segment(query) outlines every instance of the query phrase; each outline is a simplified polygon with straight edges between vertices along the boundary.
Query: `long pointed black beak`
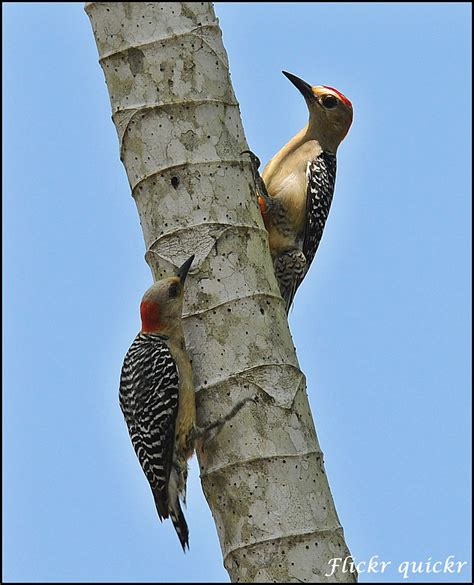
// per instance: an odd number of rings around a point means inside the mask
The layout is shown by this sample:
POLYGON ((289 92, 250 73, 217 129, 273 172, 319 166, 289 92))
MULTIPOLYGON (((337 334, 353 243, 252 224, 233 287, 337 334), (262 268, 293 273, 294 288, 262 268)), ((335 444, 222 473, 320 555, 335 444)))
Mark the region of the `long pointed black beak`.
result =
POLYGON ((312 89, 311 85, 306 82, 300 78, 286 71, 281 72, 294 84, 304 97, 308 100, 314 100, 315 98, 312 89))
POLYGON ((195 257, 194 253, 190 258, 183 263, 183 264, 178 270, 176 274, 180 279, 181 283, 184 284, 187 275, 190 268, 195 257))

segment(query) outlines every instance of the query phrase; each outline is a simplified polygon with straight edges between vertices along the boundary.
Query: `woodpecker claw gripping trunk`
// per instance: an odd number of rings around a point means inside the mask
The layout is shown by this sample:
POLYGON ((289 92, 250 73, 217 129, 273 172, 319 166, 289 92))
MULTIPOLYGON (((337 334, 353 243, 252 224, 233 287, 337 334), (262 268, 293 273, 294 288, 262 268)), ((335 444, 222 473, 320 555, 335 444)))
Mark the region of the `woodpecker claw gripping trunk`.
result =
MULTIPOLYGON (((247 405, 206 447, 199 457, 203 490, 215 519, 225 566, 233 582, 296 582, 355 581, 354 574, 338 572, 327 579, 330 558, 349 555, 330 492, 306 394, 304 374, 300 371, 273 270, 267 238, 256 199, 249 158, 239 153, 248 149, 229 75, 227 57, 211 2, 131 3, 86 3, 107 83, 123 161, 138 210, 148 252, 147 258, 156 280, 194 253, 195 258, 185 294, 183 322, 187 347, 192 360, 198 408, 198 424, 202 427, 226 415, 241 398, 257 397, 257 403, 247 405)), ((193 529, 190 525, 190 547, 193 541, 193 529)))

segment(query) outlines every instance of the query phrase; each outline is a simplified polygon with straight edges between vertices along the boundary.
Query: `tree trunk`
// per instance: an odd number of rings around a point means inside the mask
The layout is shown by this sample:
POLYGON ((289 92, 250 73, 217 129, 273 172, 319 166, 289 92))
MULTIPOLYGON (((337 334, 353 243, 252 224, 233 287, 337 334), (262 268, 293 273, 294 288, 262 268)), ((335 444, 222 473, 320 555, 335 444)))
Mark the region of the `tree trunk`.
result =
POLYGON ((349 556, 330 491, 306 394, 304 374, 300 371, 273 269, 266 234, 256 200, 248 158, 240 153, 247 148, 238 106, 229 78, 228 62, 217 20, 210 2, 86 3, 108 88, 123 161, 138 210, 148 252, 146 258, 156 280, 193 254, 197 255, 187 282, 184 323, 188 349, 192 358, 198 409, 198 424, 204 425, 227 413, 236 402, 247 396, 257 397, 257 404, 249 403, 199 454, 203 490, 216 522, 225 566, 233 582, 354 582, 354 574, 338 572, 327 578, 329 558, 349 556))

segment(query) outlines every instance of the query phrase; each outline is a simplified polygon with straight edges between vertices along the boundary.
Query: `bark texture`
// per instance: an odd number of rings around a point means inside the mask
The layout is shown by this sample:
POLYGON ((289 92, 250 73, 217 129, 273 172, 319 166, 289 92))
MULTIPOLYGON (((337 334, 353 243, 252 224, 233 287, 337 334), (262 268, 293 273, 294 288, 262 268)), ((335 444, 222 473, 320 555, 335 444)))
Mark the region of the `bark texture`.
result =
POLYGON ((257 404, 246 405, 229 425, 198 454, 203 489, 216 523, 225 565, 233 582, 353 582, 354 575, 338 572, 326 579, 329 558, 349 556, 329 488, 306 393, 305 378, 299 368, 282 301, 273 272, 266 234, 257 204, 249 161, 241 152, 248 148, 230 79, 227 57, 211 2, 98 3, 86 3, 86 12, 90 17, 109 93, 120 149, 138 211, 147 249, 146 258, 157 280, 195 253, 196 257, 187 281, 184 324, 188 349, 192 357, 198 409, 198 423, 205 425, 228 412, 237 401, 247 396, 257 397, 257 404))

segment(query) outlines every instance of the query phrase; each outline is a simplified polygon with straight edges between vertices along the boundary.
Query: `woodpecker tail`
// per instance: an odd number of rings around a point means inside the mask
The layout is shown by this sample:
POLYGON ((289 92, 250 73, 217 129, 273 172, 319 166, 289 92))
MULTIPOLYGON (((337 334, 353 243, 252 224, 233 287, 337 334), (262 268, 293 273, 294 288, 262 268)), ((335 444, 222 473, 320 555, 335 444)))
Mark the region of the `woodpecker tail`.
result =
POLYGON ((187 524, 179 502, 179 500, 177 500, 173 509, 170 509, 169 513, 174 527, 179 539, 184 552, 186 552, 186 547, 189 551, 189 532, 187 524))
POLYGON ((180 503, 180 498, 185 497, 187 470, 187 465, 184 461, 184 466, 179 465, 175 458, 169 479, 168 488, 168 511, 174 527, 179 539, 184 552, 186 551, 186 546, 189 550, 189 531, 180 503))
POLYGON ((184 501, 185 497, 187 470, 186 465, 184 475, 178 472, 178 467, 174 465, 170 473, 169 481, 167 490, 152 490, 158 515, 161 521, 170 517, 184 552, 189 546, 189 531, 179 500, 180 498, 184 501))

